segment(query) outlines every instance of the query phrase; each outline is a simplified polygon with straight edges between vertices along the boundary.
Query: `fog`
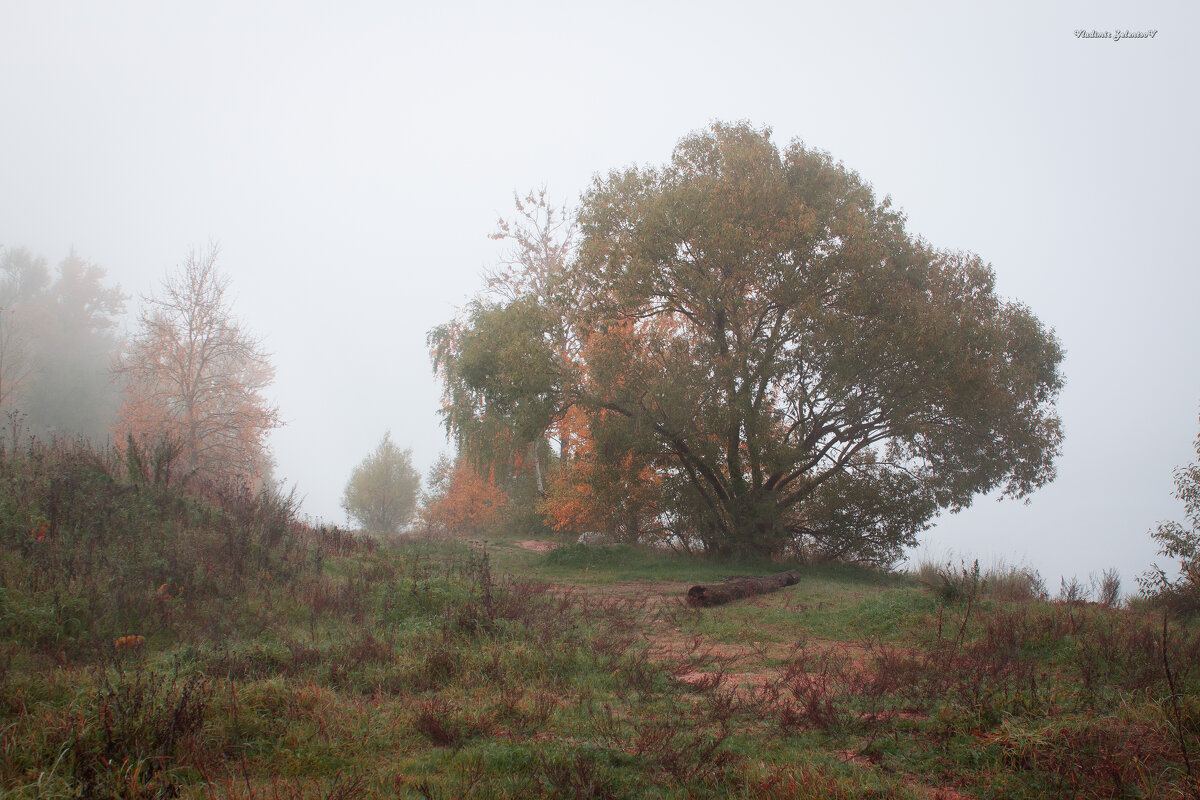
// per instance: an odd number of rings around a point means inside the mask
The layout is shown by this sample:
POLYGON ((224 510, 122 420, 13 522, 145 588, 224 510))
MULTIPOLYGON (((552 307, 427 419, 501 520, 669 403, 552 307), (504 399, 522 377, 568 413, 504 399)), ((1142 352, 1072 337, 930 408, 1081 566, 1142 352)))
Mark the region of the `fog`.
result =
POLYGON ((240 319, 266 342, 278 372, 271 396, 287 422, 272 438, 278 476, 297 486, 307 514, 341 523, 340 495, 352 468, 390 431, 423 470, 447 448, 424 334, 468 299, 503 252, 489 237, 515 192, 543 185, 560 201, 573 201, 597 173, 631 164, 663 164, 677 139, 715 119, 770 126, 779 145, 796 138, 832 153, 907 212, 910 229, 938 247, 975 251, 995 267, 999 293, 1027 304, 1064 342, 1066 385, 1059 406, 1067 436, 1057 480, 1024 503, 983 499, 922 536, 926 552, 1028 562, 1049 580, 1119 567, 1127 587, 1156 557, 1146 531, 1158 520, 1182 517, 1170 470, 1192 459, 1200 408, 1197 235, 1200 119, 1194 98, 1200 11, 1191 3, 993 3, 987 10, 930 3, 781 3, 603 4, 465 3, 424 10, 392 3, 6 3, 0 20, 0 246, 27 249, 56 265, 74 249, 132 297, 129 310, 193 249, 218 241, 240 319), (1080 32, 1154 31, 1153 38, 1077 38, 1080 32))

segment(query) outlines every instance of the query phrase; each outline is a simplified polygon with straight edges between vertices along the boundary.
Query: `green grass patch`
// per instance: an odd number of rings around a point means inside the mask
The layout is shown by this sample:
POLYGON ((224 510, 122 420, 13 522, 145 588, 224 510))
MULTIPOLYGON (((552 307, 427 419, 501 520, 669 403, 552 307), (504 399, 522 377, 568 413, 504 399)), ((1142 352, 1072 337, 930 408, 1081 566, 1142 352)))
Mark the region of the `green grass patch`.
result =
POLYGON ((675 581, 697 583, 719 582, 736 576, 772 574, 794 568, 794 564, 783 564, 766 559, 730 561, 721 561, 673 551, 621 544, 609 545, 588 545, 575 543, 562 546, 543 555, 529 574, 552 579, 572 579, 584 583, 598 583, 620 581, 675 581))

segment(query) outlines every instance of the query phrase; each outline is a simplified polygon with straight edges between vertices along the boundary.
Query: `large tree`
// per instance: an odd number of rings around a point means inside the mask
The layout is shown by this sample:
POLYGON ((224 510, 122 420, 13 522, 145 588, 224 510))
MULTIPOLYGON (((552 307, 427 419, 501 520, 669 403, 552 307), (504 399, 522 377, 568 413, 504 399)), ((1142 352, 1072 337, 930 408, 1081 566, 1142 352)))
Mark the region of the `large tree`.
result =
POLYGON ((479 303, 443 338, 438 365, 448 386, 447 422, 453 430, 504 417, 527 427, 555 423, 570 407, 583 410, 593 428, 620 425, 624 450, 658 466, 670 504, 663 516, 677 534, 715 553, 779 553, 788 549, 886 562, 942 509, 958 510, 989 490, 1021 498, 1053 478, 1062 435, 1054 403, 1062 384, 1060 343, 1025 306, 996 296, 993 271, 973 254, 940 251, 906 233, 903 215, 827 154, 794 143, 781 153, 764 130, 717 124, 680 142, 670 163, 660 169, 634 168, 599 178, 583 199, 580 252, 539 294, 479 303), (576 346, 550 346, 565 328, 576 346))
POLYGON ((138 327, 121 366, 127 394, 117 431, 120 442, 128 433, 139 439, 170 440, 180 451, 175 473, 215 484, 241 484, 256 489, 268 477, 272 463, 265 440, 270 431, 280 425, 278 410, 262 393, 273 382, 274 370, 260 340, 251 334, 233 315, 228 294, 229 280, 216 269, 217 249, 213 247, 203 254, 192 252, 182 266, 165 280, 160 293, 144 299, 138 327))

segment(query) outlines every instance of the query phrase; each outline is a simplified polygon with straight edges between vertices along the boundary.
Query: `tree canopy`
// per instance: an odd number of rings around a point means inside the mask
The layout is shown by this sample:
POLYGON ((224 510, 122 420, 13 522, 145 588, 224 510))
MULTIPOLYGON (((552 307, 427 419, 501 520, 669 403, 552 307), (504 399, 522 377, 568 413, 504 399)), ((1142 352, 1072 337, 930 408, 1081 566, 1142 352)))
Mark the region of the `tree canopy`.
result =
POLYGON ((25 428, 37 435, 77 434, 102 441, 115 420, 120 402, 120 389, 113 380, 112 365, 122 347, 116 323, 124 311, 126 297, 117 286, 105 285, 106 271, 71 251, 53 275, 46 260, 23 248, 5 249, 0 256, 0 412, 19 412, 25 428))
POLYGON ((218 252, 215 246, 203 254, 192 252, 181 267, 164 281, 160 295, 145 298, 138 326, 119 369, 126 380, 126 397, 116 431, 118 443, 127 435, 155 440, 168 439, 181 451, 176 473, 216 484, 238 484, 257 489, 270 474, 272 463, 265 438, 280 423, 278 410, 262 393, 273 381, 274 369, 262 345, 234 316, 227 295, 229 281, 216 267, 218 252))
POLYGON ((364 529, 381 533, 396 533, 414 512, 420 485, 420 477, 411 462, 411 453, 398 447, 390 438, 390 432, 385 434, 379 445, 353 471, 345 488, 342 504, 345 509, 364 529))
POLYGON ((743 125, 716 124, 681 141, 667 166, 628 169, 597 178, 579 209, 580 246, 532 291, 478 300, 460 320, 431 333, 436 365, 446 385, 445 420, 456 433, 505 430, 510 438, 527 439, 539 428, 552 432, 575 410, 591 433, 615 445, 592 449, 591 457, 611 466, 632 458, 631 481, 651 464, 661 484, 660 499, 647 505, 675 539, 719 554, 800 552, 881 561, 892 559, 941 509, 960 510, 982 492, 1024 497, 1053 478, 1063 435, 1054 404, 1062 385, 1060 344, 1026 306, 997 297, 992 269, 974 254, 938 250, 906 232, 904 216, 844 166, 798 142, 780 151, 766 132, 743 125))
POLYGON ((427 489, 420 512, 423 524, 431 530, 440 530, 475 536, 495 528, 504 518, 507 508, 507 496, 494 482, 494 476, 489 473, 481 474, 470 459, 460 457, 452 460, 444 455, 431 467, 427 489))

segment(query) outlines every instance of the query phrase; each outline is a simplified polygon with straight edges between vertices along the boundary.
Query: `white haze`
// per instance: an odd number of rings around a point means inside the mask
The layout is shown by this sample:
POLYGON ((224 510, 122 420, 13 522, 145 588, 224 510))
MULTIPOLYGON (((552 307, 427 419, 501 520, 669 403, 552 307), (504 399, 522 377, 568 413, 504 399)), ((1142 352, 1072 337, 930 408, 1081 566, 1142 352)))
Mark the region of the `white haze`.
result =
POLYGON ((279 372, 274 394, 288 423, 272 438, 280 476, 300 487, 306 513, 335 522, 345 520, 338 503, 348 473, 389 428, 424 470, 447 445, 437 417, 438 397, 423 337, 474 292, 501 252, 487 237, 517 191, 545 184, 558 199, 573 199, 597 173, 630 164, 661 164, 679 138, 715 119, 770 125, 780 146, 797 137, 834 154, 908 212, 911 230, 939 247, 973 250, 995 266, 1000 293, 1026 303, 1060 335, 1067 352, 1061 409, 1067 436, 1058 479, 1025 505, 985 499, 925 535, 926 549, 1029 562, 1050 579, 1120 567, 1126 586, 1156 558, 1147 530, 1158 520, 1182 516, 1170 470, 1192 458, 1200 398, 1197 243, 1199 15, 1193 2, 966 3, 462 3, 423 8, 392 2, 2 3, 0 18, 0 245, 28 247, 56 264, 73 245, 131 294, 146 293, 192 248, 219 241, 242 320, 265 338, 279 372), (1080 39, 1075 30, 1157 31, 1153 39, 1080 39))

